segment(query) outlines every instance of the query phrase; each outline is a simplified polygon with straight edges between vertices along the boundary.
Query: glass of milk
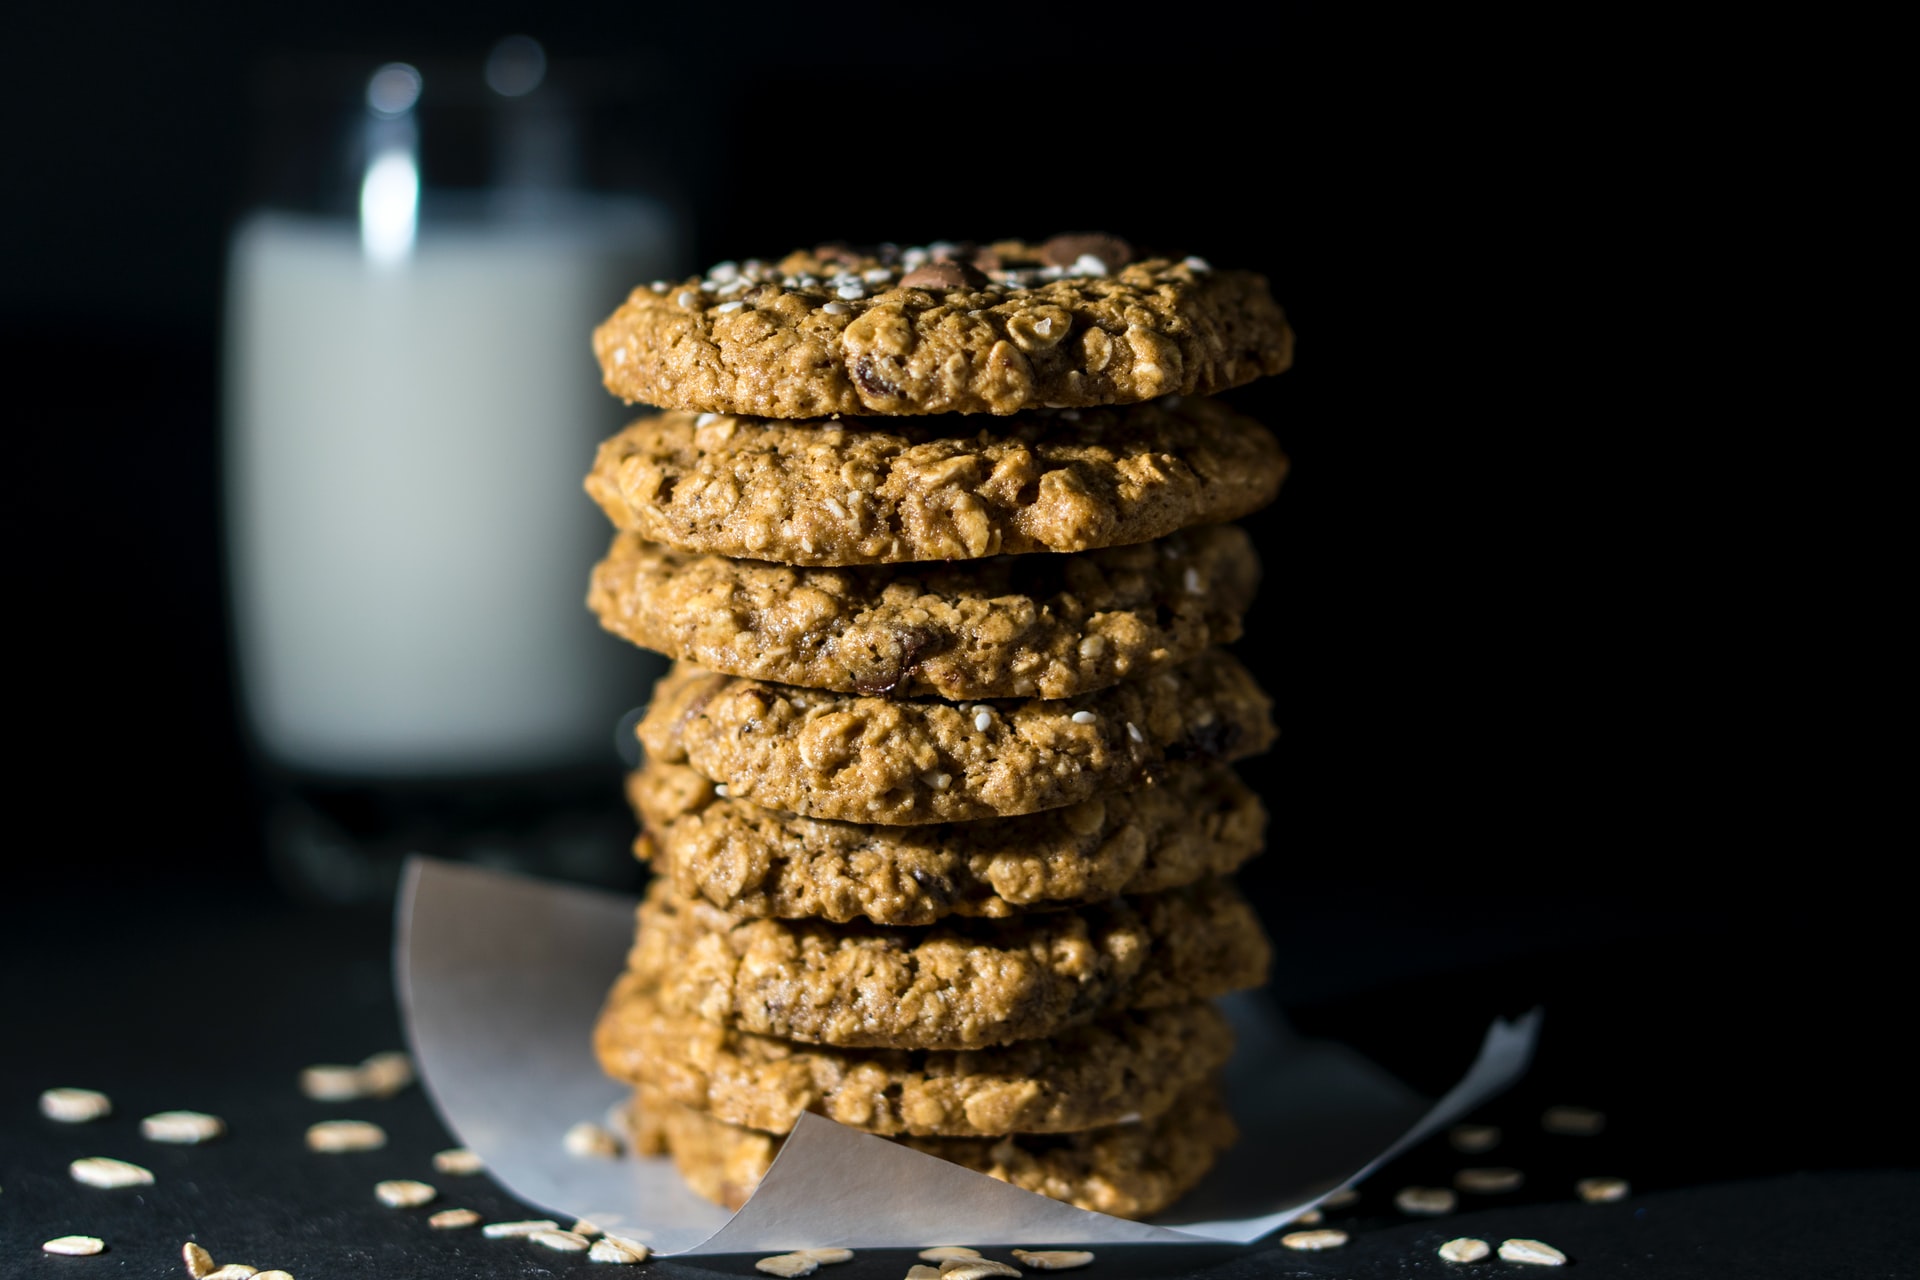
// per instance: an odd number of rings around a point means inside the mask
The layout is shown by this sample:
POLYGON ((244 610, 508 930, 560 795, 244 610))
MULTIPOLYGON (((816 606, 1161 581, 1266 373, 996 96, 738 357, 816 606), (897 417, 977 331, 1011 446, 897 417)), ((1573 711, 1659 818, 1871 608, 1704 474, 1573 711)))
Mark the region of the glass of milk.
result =
POLYGON ((566 807, 612 810, 613 856, 624 859, 631 823, 617 812, 616 722, 646 696, 659 661, 602 631, 583 605, 588 572, 612 532, 580 488, 596 444, 632 415, 601 389, 589 332, 637 282, 680 273, 683 237, 678 219, 660 199, 583 189, 581 108, 548 73, 538 44, 518 36, 500 43, 484 67, 369 66, 337 138, 348 181, 307 208, 260 208, 238 223, 229 250, 224 457, 229 578, 244 712, 267 792, 272 854, 295 887, 327 899, 381 895, 405 846, 596 878, 605 853, 583 854, 579 822, 564 839, 539 836, 566 807), (484 188, 435 189, 437 128, 452 151, 491 157, 484 188))

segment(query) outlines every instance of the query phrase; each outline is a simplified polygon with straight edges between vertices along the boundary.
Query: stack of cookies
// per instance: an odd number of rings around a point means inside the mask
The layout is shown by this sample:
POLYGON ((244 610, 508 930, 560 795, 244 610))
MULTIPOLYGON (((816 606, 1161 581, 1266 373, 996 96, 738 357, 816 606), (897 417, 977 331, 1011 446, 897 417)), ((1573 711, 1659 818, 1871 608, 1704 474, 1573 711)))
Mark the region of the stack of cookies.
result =
POLYGON ((641 1150, 670 1153, 695 1190, 732 1207, 750 1196, 801 1111, 812 1111, 1055 1198, 1123 1217, 1153 1214, 1193 1186, 1235 1134, 1213 1082, 1232 1037, 1209 999, 1263 982, 1269 951, 1254 914, 1224 876, 1260 850, 1266 814, 1228 766, 1272 742, 1268 699, 1220 644, 1237 639, 1259 575, 1249 537, 1229 522, 1273 499, 1287 463, 1267 430, 1204 396, 1287 367, 1292 335, 1260 276, 1142 255, 1110 236, 1064 236, 1045 242, 859 251, 835 245, 640 288, 594 335, 608 388, 662 408, 604 444, 586 486, 620 531, 593 577, 589 603, 611 631, 675 659, 638 730, 647 758, 629 788, 644 829, 637 848, 658 873, 639 911, 638 939, 596 1030, 601 1063, 636 1088, 631 1124, 641 1150))

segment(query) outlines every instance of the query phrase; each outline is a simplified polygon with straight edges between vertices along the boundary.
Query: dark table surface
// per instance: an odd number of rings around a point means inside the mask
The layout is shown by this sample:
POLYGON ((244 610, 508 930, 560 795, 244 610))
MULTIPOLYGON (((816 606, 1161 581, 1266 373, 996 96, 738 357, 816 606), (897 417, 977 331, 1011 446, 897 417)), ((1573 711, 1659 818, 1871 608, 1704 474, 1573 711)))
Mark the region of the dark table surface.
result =
MULTIPOLYGON (((1323 904, 1323 932, 1277 929, 1276 991, 1302 1031, 1346 1039, 1421 1089, 1439 1090, 1464 1066, 1489 1015, 1541 1002, 1548 1015, 1531 1075, 1476 1116, 1506 1134, 1496 1151, 1467 1158, 1436 1137, 1369 1179, 1353 1207, 1328 1217, 1352 1237, 1342 1249, 1303 1255, 1270 1240, 1246 1249, 1103 1248, 1088 1276, 1418 1276, 1456 1273, 1434 1250, 1453 1236, 1540 1238, 1565 1251, 1579 1274, 1647 1276, 1913 1276, 1920 1234, 1920 1176, 1911 1171, 1910 1125, 1891 1086, 1901 1073, 1874 1019, 1888 1016, 1869 987, 1795 983, 1791 964, 1726 952, 1747 942, 1740 934, 1677 927, 1582 943, 1576 917, 1565 946, 1543 949, 1510 930, 1489 929, 1464 953, 1431 936, 1428 976, 1379 973, 1328 959, 1344 921, 1338 904, 1323 904), (1450 1217, 1409 1220, 1390 1203, 1399 1186, 1446 1184, 1454 1169, 1470 1163, 1518 1166, 1528 1180, 1510 1196, 1466 1196, 1450 1217), (1596 1106, 1608 1115, 1606 1131, 1588 1139, 1544 1133, 1538 1116, 1555 1102, 1596 1106), (1624 1176, 1634 1194, 1609 1206, 1578 1203, 1571 1184, 1587 1175, 1624 1176), (1740 982, 1675 983, 1676 964, 1737 963, 1740 982)), ((5 913, 5 1043, 0 1072, 0 1275, 180 1275, 180 1244, 197 1239, 219 1260, 287 1269, 300 1279, 564 1275, 589 1263, 523 1243, 427 1229, 427 1209, 396 1211, 376 1203, 371 1186, 385 1178, 417 1177, 441 1188, 435 1207, 470 1206, 490 1220, 538 1215, 480 1177, 436 1175, 430 1156, 453 1142, 418 1087, 387 1100, 328 1105, 304 1099, 295 1078, 307 1063, 351 1060, 403 1043, 387 965, 391 926, 379 912, 297 909, 265 893, 156 892, 10 903, 5 913), (138 1137, 139 1117, 163 1109, 201 1109, 225 1118, 230 1133, 202 1147, 161 1147, 138 1137), (330 1157, 306 1152, 301 1134, 315 1120, 344 1114, 377 1121, 391 1136, 385 1150, 330 1157), (55 1084, 100 1088, 114 1099, 113 1116, 84 1126, 55 1124, 37 1114, 38 1092, 55 1084), (85 1154, 130 1158, 156 1173, 153 1187, 106 1191, 73 1183, 65 1165, 85 1154), (66 1233, 102 1236, 109 1251, 91 1259, 44 1257, 38 1243, 66 1233)), ((1447 918, 1430 893, 1422 903, 1346 904, 1379 932, 1447 918)), ((648 1262, 648 1275, 754 1275, 751 1257, 648 1262)), ((902 1276, 912 1259, 903 1250, 864 1250, 835 1280, 902 1276)), ((1475 1270, 1517 1272, 1515 1264, 1485 1262, 1475 1270)))

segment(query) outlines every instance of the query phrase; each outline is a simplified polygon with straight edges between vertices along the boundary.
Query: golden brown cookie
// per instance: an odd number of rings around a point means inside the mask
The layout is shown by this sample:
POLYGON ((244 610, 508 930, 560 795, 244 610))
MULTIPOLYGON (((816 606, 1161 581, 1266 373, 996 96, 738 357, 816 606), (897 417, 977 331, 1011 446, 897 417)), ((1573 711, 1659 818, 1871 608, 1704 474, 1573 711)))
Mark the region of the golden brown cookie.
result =
POLYGON ((1254 912, 1231 885, 1220 879, 1148 896, 1001 920, 953 920, 918 929, 738 918, 680 893, 656 879, 638 910, 639 930, 628 965, 667 1011, 758 1035, 850 1048, 973 1049, 1057 1034, 1106 1014, 1186 1003, 1260 985, 1270 950, 1254 912))
POLYGON ((965 699, 1074 696, 1180 664, 1209 647, 1237 639, 1259 577, 1259 564, 1246 533, 1235 526, 1212 526, 1175 534, 1155 542, 1066 556, 1028 555, 950 565, 803 569, 713 555, 690 555, 621 534, 594 572, 588 602, 607 629, 645 647, 731 675, 844 692, 965 699))
POLYGON ((969 704, 824 692, 721 675, 681 662, 659 681, 638 734, 651 759, 690 765, 736 798, 810 817, 892 824, 963 821, 1033 813, 1148 784, 1170 764, 1228 762, 1256 753, 1271 744, 1270 701, 1239 663, 1223 651, 1211 650, 1178 668, 1074 698, 969 704))
POLYGON ((1121 409, 1025 415, 1005 422, 985 419, 790 421, 674 412, 641 419, 602 444, 584 487, 618 527, 680 550, 814 566, 916 562, 1050 551, 1073 552, 1146 541, 1186 527, 1235 519, 1271 502, 1289 465, 1269 431, 1213 400, 1168 400, 1121 409))
POLYGON ((1067 1132, 1160 1115, 1178 1095, 1223 1066, 1232 1049, 1233 1035, 1225 1018, 1204 1001, 1120 1014, 1051 1037, 994 1048, 956 1052, 839 1049, 805 1045, 733 1030, 663 1009, 643 979, 628 974, 615 985, 597 1023, 595 1042, 601 1065, 615 1079, 653 1087, 671 1100, 733 1124, 778 1133, 789 1132, 801 1111, 812 1111, 852 1127, 884 1135, 994 1136, 1012 1132, 1067 1132))
POLYGON ((628 777, 628 793, 645 827, 635 849, 684 894, 743 917, 816 918, 845 922, 863 917, 879 925, 924 925, 951 915, 993 917, 1161 891, 1230 872, 1260 851, 1266 817, 1259 799, 1225 766, 1172 768, 1158 784, 1031 815, 966 823, 890 826, 811 819, 715 796, 713 784, 688 766, 651 761, 628 777))
MULTIPOLYGON (((895 1141, 1022 1188, 1087 1209, 1127 1218, 1143 1218, 1166 1208, 1195 1185, 1238 1135, 1215 1085, 1195 1085, 1156 1119, 1065 1134, 971 1138, 899 1137, 895 1141)), ((642 1155, 671 1154, 682 1177, 702 1196, 736 1210, 751 1196, 777 1155, 782 1139, 774 1134, 731 1124, 679 1104, 643 1085, 627 1115, 634 1149, 642 1155)))
POLYGON ((637 288, 593 336, 607 389, 624 399, 672 408, 793 418, 840 414, 1008 413, 1047 405, 1079 407, 1132 403, 1170 394, 1211 394, 1289 367, 1293 334, 1263 278, 1247 271, 1215 271, 1199 258, 1145 257, 1114 237, 1081 235, 1031 245, 1009 240, 978 251, 949 246, 870 254, 828 249, 796 252, 779 263, 720 264, 703 276, 637 288))

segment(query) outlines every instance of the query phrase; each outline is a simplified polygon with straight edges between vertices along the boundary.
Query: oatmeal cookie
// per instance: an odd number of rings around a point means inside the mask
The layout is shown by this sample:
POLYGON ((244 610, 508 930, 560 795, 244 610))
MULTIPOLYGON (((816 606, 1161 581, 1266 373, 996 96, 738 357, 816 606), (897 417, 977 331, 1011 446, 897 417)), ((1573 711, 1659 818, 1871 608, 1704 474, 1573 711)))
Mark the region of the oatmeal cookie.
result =
POLYGON ((1081 407, 1138 402, 1169 394, 1210 394, 1285 370, 1291 362, 1292 333, 1263 276, 1213 268, 1198 258, 1142 257, 1113 236, 1062 236, 1036 246, 1010 241, 975 250, 946 246, 871 255, 835 249, 796 252, 779 263, 722 264, 701 277, 640 287, 595 331, 593 342, 607 388, 625 400, 673 408, 791 418, 841 414, 1011 413, 1044 405, 1081 407))
POLYGON ((671 550, 622 533, 593 572, 588 602, 605 628, 637 644, 731 675, 832 691, 961 699, 1074 696, 1180 664, 1212 645, 1235 641, 1258 582, 1259 563, 1247 534, 1234 525, 1188 530, 1151 543, 1072 555, 1010 556, 960 564, 888 568, 801 568, 671 550))
POLYGON ((962 821, 1033 813, 1148 784, 1170 764, 1227 762, 1263 751, 1274 738, 1269 701, 1237 659, 1213 649, 1183 666, 1070 699, 959 703, 822 692, 716 674, 682 662, 658 682, 638 733, 650 759, 689 764, 736 798, 810 817, 896 824, 962 821))
POLYGON ((1233 1047, 1232 1030, 1224 1017, 1204 1001, 1120 1014, 1052 1037, 982 1050, 928 1052, 844 1049, 803 1045, 732 1030, 662 1009, 644 980, 628 974, 613 988, 596 1026, 595 1045, 602 1067, 615 1079, 652 1087, 671 1100, 729 1123, 777 1133, 789 1133, 801 1111, 812 1111, 852 1127, 884 1135, 970 1136, 1077 1131, 1162 1114, 1178 1095, 1223 1066, 1233 1047))
POLYGON ((1225 766, 1171 768, 1160 784, 1022 817, 950 824, 887 826, 806 818, 716 796, 711 782, 690 767, 651 761, 628 779, 628 795, 645 826, 635 850, 684 894, 743 917, 859 919, 896 926, 931 924, 950 915, 1000 918, 1026 911, 1101 901, 1117 894, 1154 893, 1230 872, 1260 851, 1266 816, 1260 800, 1225 766))
POLYGON ((901 563, 1041 552, 1078 552, 1151 540, 1190 526, 1231 521, 1272 501, 1289 466, 1269 431, 1213 400, 1189 399, 1065 415, 1028 414, 1005 423, 974 418, 908 422, 843 419, 795 422, 674 412, 641 419, 602 444, 584 487, 617 527, 680 550, 812 566, 901 563))
MULTIPOLYGON (((893 1140, 1024 1189, 1088 1209, 1126 1218, 1144 1218, 1170 1205, 1199 1181, 1238 1134, 1215 1085, 1194 1085, 1158 1118, 1064 1134, 970 1138, 902 1137, 893 1140)), ((671 1154, 682 1177, 698 1194, 731 1208, 739 1208, 760 1184, 782 1143, 778 1135, 728 1123, 678 1103, 643 1085, 627 1115, 634 1150, 644 1155, 671 1154)))
POLYGON ((1186 1003, 1260 985, 1269 959, 1268 943, 1249 905, 1230 884, 1218 879, 1154 895, 1002 920, 954 920, 919 929, 739 918, 682 895, 664 880, 656 880, 638 911, 639 929, 628 967, 669 1012, 760 1035, 847 1048, 974 1049, 1056 1034, 1109 1013, 1186 1003))

